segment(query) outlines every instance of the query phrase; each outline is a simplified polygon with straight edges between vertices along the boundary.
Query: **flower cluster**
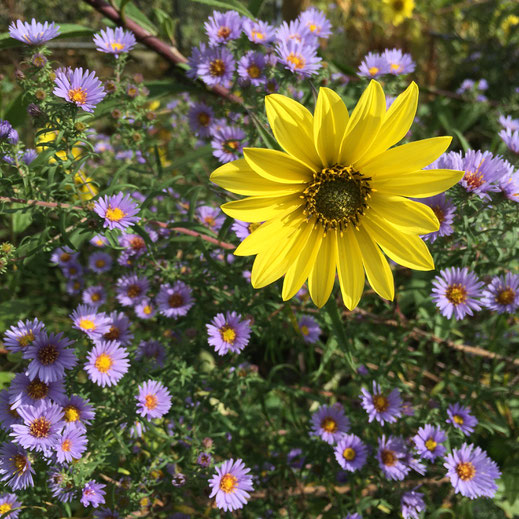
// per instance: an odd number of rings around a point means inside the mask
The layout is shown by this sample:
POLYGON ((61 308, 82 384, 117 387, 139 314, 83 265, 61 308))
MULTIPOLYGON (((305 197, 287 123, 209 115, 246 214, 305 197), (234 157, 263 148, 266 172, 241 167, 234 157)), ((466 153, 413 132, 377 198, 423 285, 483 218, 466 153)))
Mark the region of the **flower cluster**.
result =
POLYGON ((395 48, 391 49, 387 49, 382 53, 371 52, 366 55, 360 65, 358 71, 359 75, 370 78, 374 78, 388 74, 396 76, 408 74, 414 72, 416 66, 410 54, 404 53, 399 49, 395 48))

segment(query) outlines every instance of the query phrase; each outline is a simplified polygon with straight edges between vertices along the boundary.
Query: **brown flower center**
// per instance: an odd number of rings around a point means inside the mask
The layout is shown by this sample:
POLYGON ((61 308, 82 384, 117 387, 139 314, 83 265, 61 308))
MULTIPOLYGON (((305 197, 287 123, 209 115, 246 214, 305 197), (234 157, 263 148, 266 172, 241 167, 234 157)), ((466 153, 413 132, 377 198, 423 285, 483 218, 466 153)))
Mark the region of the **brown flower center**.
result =
POLYGON ((448 300, 455 305, 461 304, 466 301, 467 297, 467 290, 461 283, 456 283, 449 286, 446 291, 445 295, 448 300))
POLYGON ((35 400, 41 399, 46 397, 48 393, 49 389, 48 385, 37 378, 28 384, 27 388, 27 392, 28 396, 35 400))
POLYGON ((37 356, 40 363, 45 366, 52 364, 56 361, 59 355, 58 349, 52 344, 47 344, 49 345, 44 346, 38 350, 37 356))
POLYGON ((32 436, 38 438, 47 438, 49 435, 51 426, 51 422, 44 417, 40 417, 31 422, 29 427, 29 431, 32 436))
POLYGON ((219 59, 212 60, 209 66, 209 72, 211 76, 213 76, 220 77, 224 75, 226 70, 226 66, 223 60, 219 59))
POLYGON ((171 295, 170 295, 168 299, 168 303, 171 308, 178 308, 182 306, 183 304, 183 298, 181 294, 175 293, 171 295))
POLYGON ((381 451, 381 458, 384 465, 389 466, 393 466, 397 463, 397 458, 394 451, 393 451, 385 449, 381 451))
POLYGON ((133 298, 135 298, 139 296, 142 292, 142 290, 140 286, 136 284, 133 284, 128 287, 127 292, 128 297, 133 298))
POLYGON ((496 302, 502 305, 508 305, 513 303, 515 299, 516 294, 514 290, 512 288, 508 287, 499 292, 495 298, 496 302))
POLYGON ((321 422, 321 428, 325 431, 329 433, 333 433, 337 432, 338 428, 338 425, 336 421, 331 417, 325 417, 321 422))
POLYGON ((456 467, 456 472, 462 481, 468 481, 474 478, 475 474, 476 474, 476 470, 474 466, 471 462, 460 462, 456 467))
POLYGON ((381 394, 376 394, 375 396, 374 394, 372 401, 376 411, 380 413, 381 412, 383 412, 387 410, 389 406, 389 402, 387 398, 383 395, 381 394))
POLYGON ((120 330, 116 326, 112 325, 107 333, 104 334, 104 338, 108 340, 115 340, 119 338, 120 336, 120 330))

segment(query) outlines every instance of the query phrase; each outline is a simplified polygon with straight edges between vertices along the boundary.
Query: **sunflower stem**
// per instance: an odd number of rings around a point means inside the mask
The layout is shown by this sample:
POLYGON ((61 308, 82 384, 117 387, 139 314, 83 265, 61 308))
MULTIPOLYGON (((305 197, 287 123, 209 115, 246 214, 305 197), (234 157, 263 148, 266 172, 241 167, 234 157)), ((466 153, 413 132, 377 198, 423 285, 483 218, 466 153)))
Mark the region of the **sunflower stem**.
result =
POLYGON ((336 299, 332 297, 330 297, 324 308, 327 312, 331 320, 333 331, 340 346, 346 358, 348 364, 353 373, 356 373, 356 365, 351 352, 351 341, 349 341, 345 331, 344 323, 341 318, 336 299))

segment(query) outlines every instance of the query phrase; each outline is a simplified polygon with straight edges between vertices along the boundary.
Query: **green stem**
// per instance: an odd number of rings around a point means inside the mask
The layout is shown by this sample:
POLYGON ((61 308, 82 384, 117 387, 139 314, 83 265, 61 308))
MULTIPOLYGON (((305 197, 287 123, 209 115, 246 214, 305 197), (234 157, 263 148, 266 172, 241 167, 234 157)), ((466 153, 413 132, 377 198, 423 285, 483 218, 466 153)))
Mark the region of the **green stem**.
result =
POLYGON ((352 343, 348 338, 345 331, 344 324, 341 318, 336 299, 331 296, 324 308, 327 312, 331 320, 333 332, 335 333, 338 343, 344 353, 348 364, 353 373, 356 373, 356 365, 351 352, 352 343))

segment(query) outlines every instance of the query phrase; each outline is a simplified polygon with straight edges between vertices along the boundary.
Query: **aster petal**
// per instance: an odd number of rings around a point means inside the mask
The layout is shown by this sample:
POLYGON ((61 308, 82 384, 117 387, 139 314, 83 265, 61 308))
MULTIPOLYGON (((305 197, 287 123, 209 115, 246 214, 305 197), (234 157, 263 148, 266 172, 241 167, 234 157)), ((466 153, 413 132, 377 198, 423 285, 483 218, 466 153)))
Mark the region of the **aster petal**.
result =
POLYGON ((371 211, 375 212, 377 216, 388 222, 402 232, 408 234, 425 234, 437 231, 439 228, 439 222, 433 210, 427 205, 397 196, 385 196, 375 191, 371 197, 369 203, 371 211))
POLYGON ((330 166, 336 163, 339 155, 341 140, 345 132, 348 123, 349 117, 348 111, 340 96, 330 89, 321 86, 319 93, 314 113, 313 131, 315 146, 323 165, 330 166))
POLYGON ((359 246, 366 275, 369 283, 378 294, 385 299, 390 300, 394 300, 394 283, 392 273, 387 261, 378 247, 366 230, 360 227, 355 236, 359 246))
POLYGON ((249 167, 245 159, 240 159, 235 161, 225 164, 213 172, 210 178, 211 181, 229 191, 240 195, 265 196, 278 196, 296 193, 303 190, 300 184, 281 184, 266 179, 257 173, 249 167))
POLYGON ((365 277, 362 260, 362 255, 353 230, 349 229, 344 232, 342 236, 338 233, 336 235, 338 255, 338 274, 341 291, 344 302, 346 306, 351 311, 358 305, 364 288, 365 281, 365 277))
POLYGON ((415 82, 412 82, 405 91, 398 96, 387 111, 383 119, 382 124, 373 143, 362 160, 367 161, 385 151, 393 146, 406 136, 413 122, 417 109, 419 89, 415 82))
POLYGON ((322 225, 309 222, 308 225, 313 225, 312 231, 307 242, 295 261, 291 265, 287 271, 283 284, 282 297, 284 301, 292 298, 301 287, 307 278, 315 262, 323 238, 324 230, 322 225))
POLYGON ((424 198, 436 195, 445 191, 458 182, 464 175, 464 171, 441 169, 435 170, 421 170, 399 175, 393 178, 375 179, 371 182, 371 187, 379 191, 381 195, 397 195, 420 198, 424 198))
POLYGON ((303 204, 303 200, 297 195, 288 195, 277 197, 250 197, 240 200, 229 202, 221 206, 222 211, 230 217, 246 222, 260 222, 284 215, 293 211, 303 204))
POLYGON ((308 280, 308 285, 311 298, 319 309, 327 302, 334 285, 337 260, 337 245, 335 232, 329 232, 324 236, 315 262, 310 272, 308 280))
POLYGON ((434 262, 430 253, 427 247, 420 237, 415 235, 402 233, 398 230, 372 213, 365 216, 365 218, 362 225, 374 240, 391 259, 399 264, 412 269, 419 270, 434 270, 434 262))
POLYGON ((303 162, 313 170, 321 169, 321 162, 315 148, 313 141, 313 116, 305 107, 296 101, 280 94, 270 94, 265 99, 266 111, 269 122, 276 139, 286 152, 303 162))
POLYGON ((417 171, 430 164, 442 154, 447 149, 450 144, 452 137, 447 136, 425 139, 405 144, 388 150, 368 160, 362 160, 356 164, 356 168, 364 175, 376 179, 390 179, 401 174, 417 171))
POLYGON ((353 164, 363 157, 376 136, 379 130, 386 112, 386 107, 385 96, 381 86, 377 81, 372 80, 360 98, 350 117, 340 148, 339 160, 337 162, 344 164, 353 164))
POLYGON ((313 172, 307 165, 286 153, 277 150, 253 148, 243 148, 244 156, 250 168, 263 177, 268 180, 284 184, 309 182, 312 178, 313 172))

